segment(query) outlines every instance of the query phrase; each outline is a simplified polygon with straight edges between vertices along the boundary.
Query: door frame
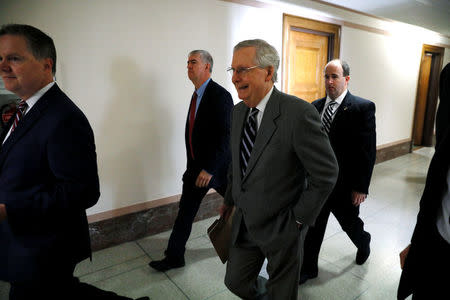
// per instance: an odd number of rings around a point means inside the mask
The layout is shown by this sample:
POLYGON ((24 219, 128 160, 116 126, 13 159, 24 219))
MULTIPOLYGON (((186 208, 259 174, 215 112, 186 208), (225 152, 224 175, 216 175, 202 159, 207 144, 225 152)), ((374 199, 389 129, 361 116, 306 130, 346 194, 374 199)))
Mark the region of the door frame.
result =
POLYGON ((410 151, 411 153, 414 145, 414 135, 417 128, 417 113, 419 101, 420 87, 420 83, 419 79, 423 71, 422 68, 425 55, 428 53, 432 53, 432 59, 429 79, 428 82, 428 90, 426 104, 426 108, 424 120, 422 143, 423 146, 432 146, 434 133, 434 125, 438 100, 439 76, 442 69, 444 52, 445 48, 431 45, 423 44, 422 48, 420 65, 417 84, 415 105, 412 130, 411 135, 411 140, 410 151))
POLYGON ((289 35, 290 28, 297 31, 319 35, 326 36, 329 38, 328 49, 328 61, 332 59, 339 58, 340 52, 341 26, 335 24, 323 22, 296 16, 284 13, 283 16, 283 28, 282 51, 282 66, 281 87, 283 92, 287 92, 287 81, 289 61, 288 49, 289 35))

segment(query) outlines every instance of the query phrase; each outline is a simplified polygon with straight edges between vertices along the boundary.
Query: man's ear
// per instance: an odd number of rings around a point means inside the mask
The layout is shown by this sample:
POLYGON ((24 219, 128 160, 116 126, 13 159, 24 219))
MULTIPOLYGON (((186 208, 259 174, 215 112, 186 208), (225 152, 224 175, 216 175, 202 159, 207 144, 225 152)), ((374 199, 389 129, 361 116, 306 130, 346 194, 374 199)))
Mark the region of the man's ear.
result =
POLYGON ((43 61, 43 65, 45 70, 50 70, 48 71, 52 72, 53 64, 54 63, 52 59, 50 58, 44 58, 43 61))
POLYGON ((348 75, 349 76, 345 76, 345 80, 348 85, 349 79, 350 81, 350 76, 348 75))
POLYGON ((268 72, 266 77, 266 81, 271 81, 274 73, 274 68, 273 66, 269 66, 268 68, 267 66, 267 72, 268 72))

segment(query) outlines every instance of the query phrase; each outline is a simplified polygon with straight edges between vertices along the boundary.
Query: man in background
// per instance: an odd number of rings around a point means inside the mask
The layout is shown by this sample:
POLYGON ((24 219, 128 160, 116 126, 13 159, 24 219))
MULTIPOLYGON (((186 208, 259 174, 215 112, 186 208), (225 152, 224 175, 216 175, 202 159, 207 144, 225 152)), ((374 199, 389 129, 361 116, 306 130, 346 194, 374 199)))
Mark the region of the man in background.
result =
POLYGON ((363 265, 370 255, 370 245, 371 235, 364 230, 364 223, 359 217, 360 204, 366 200, 376 156, 375 104, 368 100, 352 95, 347 89, 350 78, 350 68, 346 62, 337 59, 329 62, 325 67, 325 84, 327 96, 312 103, 320 113, 324 130, 328 133, 329 139, 337 159, 339 167, 339 175, 335 187, 318 216, 315 226, 309 229, 305 239, 305 246, 304 263, 301 270, 300 285, 307 280, 318 276, 318 258, 330 212, 335 216, 342 228, 357 248, 356 264, 363 265))
POLYGON ((227 183, 226 174, 230 160, 230 152, 229 145, 231 114, 233 103, 230 93, 210 78, 213 66, 213 60, 210 54, 204 50, 195 50, 189 53, 187 64, 188 76, 195 88, 190 104, 185 131, 185 139, 187 159, 187 167, 183 177, 183 185, 178 214, 165 252, 165 256, 162 260, 149 262, 150 266, 159 271, 166 271, 173 268, 178 268, 185 265, 184 257, 186 244, 192 229, 192 224, 197 213, 202 200, 210 188, 214 188, 220 195, 224 195, 227 183))

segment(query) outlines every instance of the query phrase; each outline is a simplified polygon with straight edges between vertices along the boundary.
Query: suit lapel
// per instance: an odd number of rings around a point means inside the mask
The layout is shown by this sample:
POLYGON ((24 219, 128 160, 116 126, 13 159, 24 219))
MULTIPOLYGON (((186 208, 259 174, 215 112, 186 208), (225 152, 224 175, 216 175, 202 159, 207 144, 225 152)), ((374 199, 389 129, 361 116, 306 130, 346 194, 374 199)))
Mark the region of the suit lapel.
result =
POLYGON ((2 165, 7 155, 10 150, 30 129, 39 119, 42 115, 43 111, 48 107, 50 98, 52 97, 48 94, 52 94, 56 91, 60 91, 56 84, 48 91, 48 92, 41 97, 27 114, 21 119, 16 128, 10 135, 3 145, 1 149, 0 156, 0 166, 2 165))
MULTIPOLYGON (((193 137, 196 131, 196 125, 203 114, 203 110, 205 110, 205 106, 207 106, 207 102, 209 101, 209 95, 211 87, 214 84, 212 79, 211 79, 206 87, 196 113, 193 128, 193 137)), ((186 145, 189 145, 189 118, 191 106, 191 104, 192 98, 189 103, 189 107, 187 111, 186 121, 185 126, 185 139, 186 145)))
POLYGON ((339 106, 332 123, 331 125, 330 134, 335 130, 341 121, 345 119, 345 117, 352 105, 352 101, 351 100, 352 96, 349 91, 348 91, 345 97, 342 102, 339 106))
POLYGON ((14 114, 8 121, 6 124, 5 128, 3 130, 0 135, 0 150, 1 150, 3 146, 3 142, 5 138, 11 127, 16 115, 14 114))
POLYGON ((240 147, 243 129, 249 109, 243 102, 239 105, 235 106, 235 113, 233 116, 232 128, 232 132, 236 132, 238 134, 233 134, 231 144, 232 157, 234 158, 234 162, 237 166, 239 171, 238 173, 240 177, 242 176, 241 172, 240 159, 240 147))
POLYGON ((322 114, 323 109, 326 101, 326 97, 321 99, 316 103, 315 102, 315 106, 319 113, 320 114, 322 114))
POLYGON ((248 177, 252 170, 255 166, 260 156, 265 148, 269 142, 277 127, 275 123, 275 119, 280 115, 279 98, 280 92, 274 87, 272 94, 267 103, 261 123, 256 138, 244 178, 242 179, 244 180, 248 177))

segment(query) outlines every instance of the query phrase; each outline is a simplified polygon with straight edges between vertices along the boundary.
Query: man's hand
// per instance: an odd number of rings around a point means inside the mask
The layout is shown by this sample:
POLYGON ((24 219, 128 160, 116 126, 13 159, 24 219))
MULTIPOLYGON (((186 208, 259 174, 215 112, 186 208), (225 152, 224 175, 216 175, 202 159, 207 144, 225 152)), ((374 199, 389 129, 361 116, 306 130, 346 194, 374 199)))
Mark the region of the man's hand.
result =
POLYGON ((6 221, 7 216, 5 204, 0 204, 0 223, 4 221, 5 219, 6 221))
POLYGON ((354 206, 358 206, 363 202, 364 202, 367 196, 367 194, 362 193, 354 191, 352 191, 352 202, 354 206))
POLYGON ((203 188, 201 187, 206 187, 208 186, 210 181, 212 177, 213 176, 204 170, 202 170, 199 174, 196 180, 195 185, 198 187, 203 188))
POLYGON ((222 204, 222 205, 219 209, 220 216, 226 221, 227 221, 230 216, 232 212, 233 207, 231 206, 225 205, 227 204, 222 204))
POLYGON ((411 244, 407 246, 404 250, 400 252, 399 257, 400 255, 400 263, 401 269, 403 269, 405 262, 407 256, 409 252, 411 244))

